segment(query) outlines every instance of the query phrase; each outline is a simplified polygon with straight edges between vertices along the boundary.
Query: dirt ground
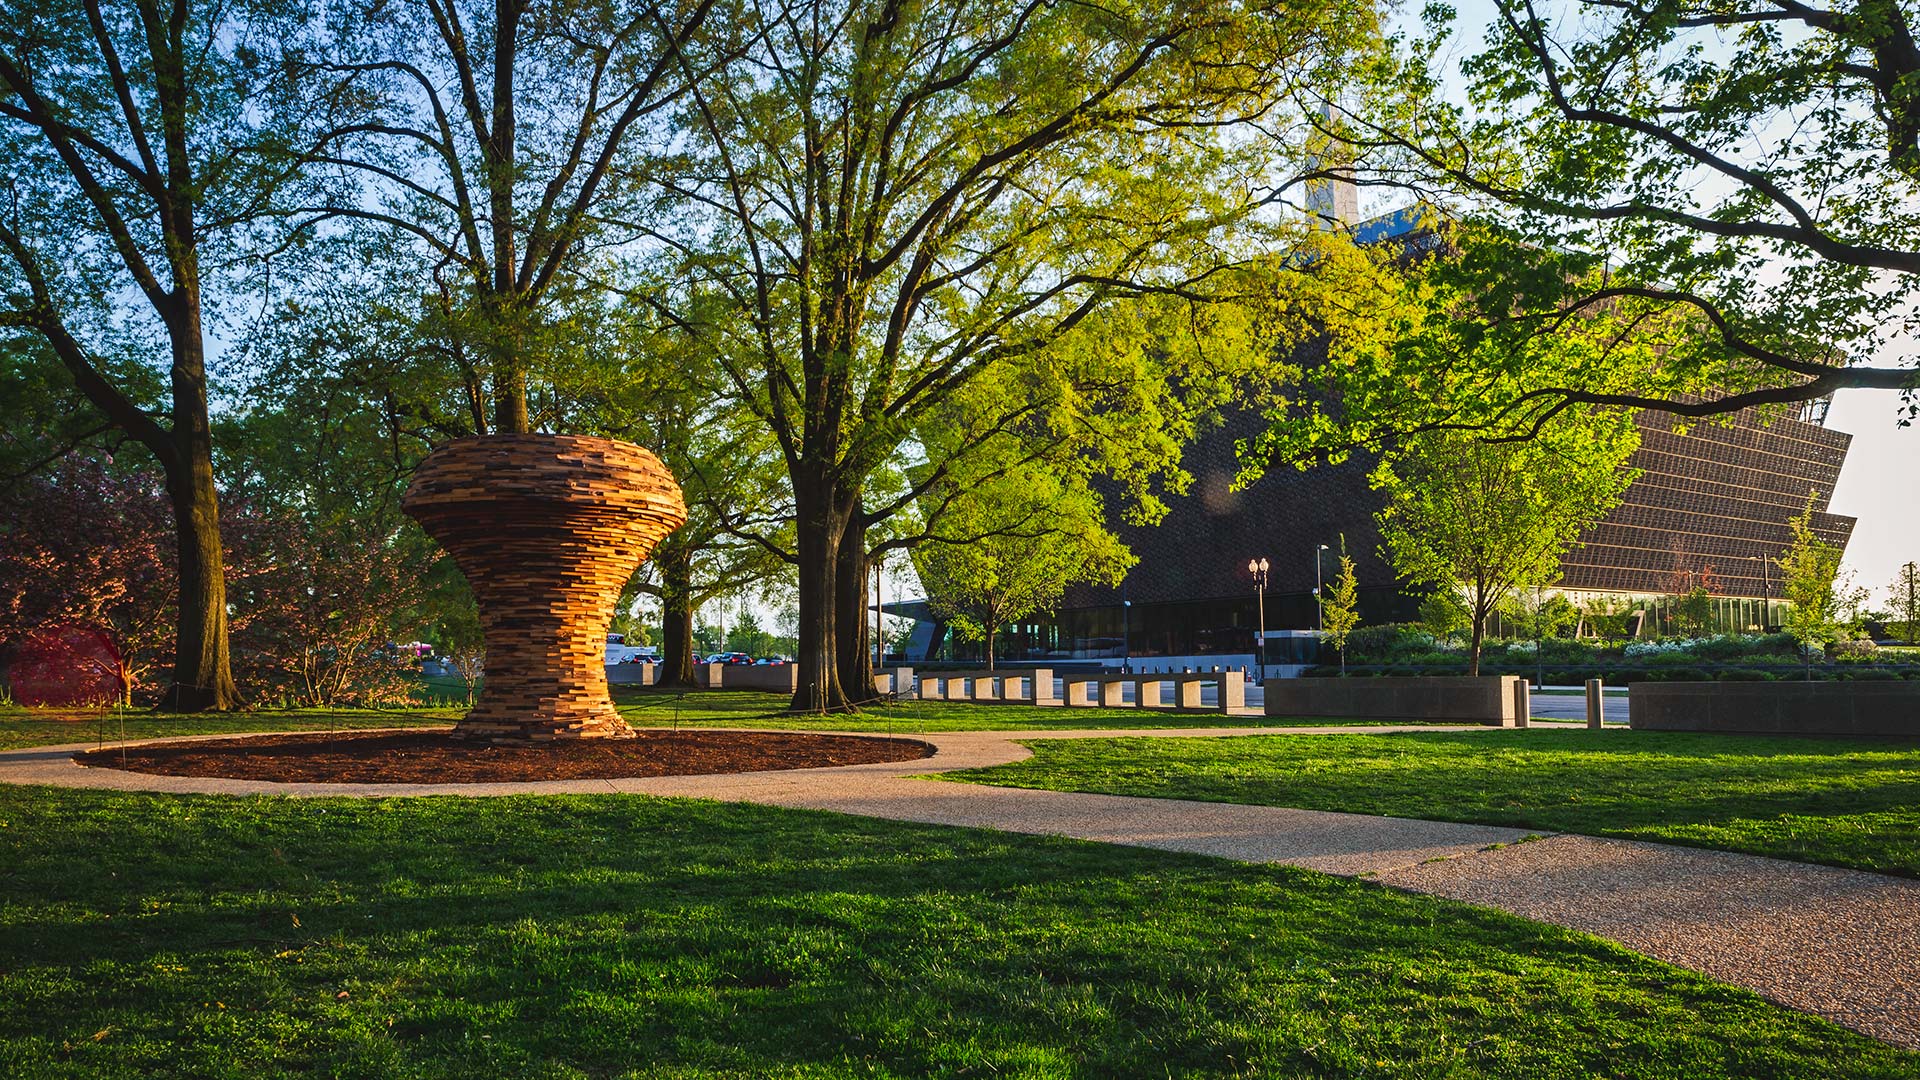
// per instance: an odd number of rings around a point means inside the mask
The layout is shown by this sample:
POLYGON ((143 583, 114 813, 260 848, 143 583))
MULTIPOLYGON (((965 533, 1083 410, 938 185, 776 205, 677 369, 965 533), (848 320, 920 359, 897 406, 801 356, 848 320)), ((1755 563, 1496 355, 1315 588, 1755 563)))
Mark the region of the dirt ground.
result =
POLYGON ((445 732, 309 733, 157 744, 83 752, 74 756, 82 765, 164 775, 323 783, 475 783, 693 775, 783 770, 913 760, 930 756, 933 747, 917 740, 784 732, 642 730, 635 739, 566 741, 530 746, 500 746, 457 740, 445 732))

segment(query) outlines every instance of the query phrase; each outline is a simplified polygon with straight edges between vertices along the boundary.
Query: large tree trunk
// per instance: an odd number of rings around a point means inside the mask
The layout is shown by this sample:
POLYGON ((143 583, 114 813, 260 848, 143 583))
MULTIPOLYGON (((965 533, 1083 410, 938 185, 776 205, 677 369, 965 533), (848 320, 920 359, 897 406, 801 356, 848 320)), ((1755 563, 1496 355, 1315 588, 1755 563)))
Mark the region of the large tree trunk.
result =
POLYGON ((857 500, 841 538, 836 571, 837 608, 836 613, 836 656, 841 687, 851 703, 857 704, 874 700, 874 669, 868 608, 870 563, 867 556, 866 537, 867 521, 857 500))
POLYGON ((527 400, 527 379, 524 367, 520 366, 521 358, 516 354, 499 362, 502 368, 496 375, 494 391, 495 401, 494 431, 502 434, 527 433, 531 431, 527 400))
POLYGON ((677 544, 664 545, 656 552, 655 559, 660 568, 663 623, 663 641, 662 662, 656 681, 656 687, 692 687, 696 685, 693 654, 693 629, 694 609, 691 566, 693 549, 677 544))
POLYGON ((818 713, 847 710, 849 705, 839 679, 837 657, 837 590, 839 541, 845 530, 847 514, 837 504, 833 482, 817 475, 795 475, 796 545, 798 560, 798 687, 790 705, 790 711, 818 713))
POLYGON ((226 710, 241 704, 231 670, 218 495, 211 461, 211 441, 198 310, 195 294, 189 293, 172 331, 173 455, 165 474, 176 525, 178 554, 178 612, 175 660, 171 684, 161 700, 161 709, 179 711, 226 710))

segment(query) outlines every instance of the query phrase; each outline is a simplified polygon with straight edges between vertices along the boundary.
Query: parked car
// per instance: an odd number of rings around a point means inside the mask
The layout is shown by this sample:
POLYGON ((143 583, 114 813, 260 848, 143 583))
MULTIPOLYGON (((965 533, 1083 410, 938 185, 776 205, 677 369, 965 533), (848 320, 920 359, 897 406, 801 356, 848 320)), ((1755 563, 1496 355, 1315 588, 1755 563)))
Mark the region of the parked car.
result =
POLYGON ((718 652, 707 657, 704 662, 710 664, 743 665, 750 665, 754 664, 754 658, 749 654, 742 652, 718 652))
POLYGON ((659 662, 659 654, 656 648, 649 646, 631 646, 611 640, 620 635, 609 635, 609 643, 606 652, 606 664, 659 662))
POLYGON ((758 665, 784 665, 793 662, 789 659, 782 656, 769 656, 762 657, 754 662, 758 665))

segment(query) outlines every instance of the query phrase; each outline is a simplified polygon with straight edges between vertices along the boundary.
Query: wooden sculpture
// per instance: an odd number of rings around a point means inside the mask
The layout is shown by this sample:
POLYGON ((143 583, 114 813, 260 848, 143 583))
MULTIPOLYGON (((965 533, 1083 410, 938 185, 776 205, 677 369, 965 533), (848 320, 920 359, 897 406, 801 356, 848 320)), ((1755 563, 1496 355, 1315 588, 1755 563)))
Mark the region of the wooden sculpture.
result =
POLYGON ((619 592, 658 542, 687 519, 678 483, 654 455, 635 445, 598 437, 514 433, 467 438, 440 447, 421 462, 402 501, 403 509, 448 550, 474 590, 486 642, 484 690, 478 703, 456 726, 455 736, 513 743, 634 735, 610 703, 605 670, 606 636, 619 592))

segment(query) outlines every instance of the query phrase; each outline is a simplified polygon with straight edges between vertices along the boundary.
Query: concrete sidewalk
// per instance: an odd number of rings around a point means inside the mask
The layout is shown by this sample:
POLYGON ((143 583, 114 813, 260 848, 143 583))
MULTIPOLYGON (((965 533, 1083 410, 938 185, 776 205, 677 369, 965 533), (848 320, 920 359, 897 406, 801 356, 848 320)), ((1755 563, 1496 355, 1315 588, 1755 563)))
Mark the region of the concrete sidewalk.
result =
POLYGON ((1271 807, 980 786, 931 780, 930 773, 1016 762, 1031 755, 1019 740, 1128 737, 1195 738, 1449 730, 1426 727, 1251 728, 935 733, 917 736, 936 747, 934 756, 910 762, 728 775, 477 785, 288 784, 153 776, 80 766, 70 757, 76 746, 0 753, 0 781, 122 790, 320 796, 504 795, 530 793, 621 793, 705 798, 830 811, 897 820, 1059 836, 1314 869, 1478 904, 1603 936, 1657 958, 1713 976, 1904 1047, 1920 1049, 1920 881, 1685 847, 1537 833, 1507 828, 1271 807))

